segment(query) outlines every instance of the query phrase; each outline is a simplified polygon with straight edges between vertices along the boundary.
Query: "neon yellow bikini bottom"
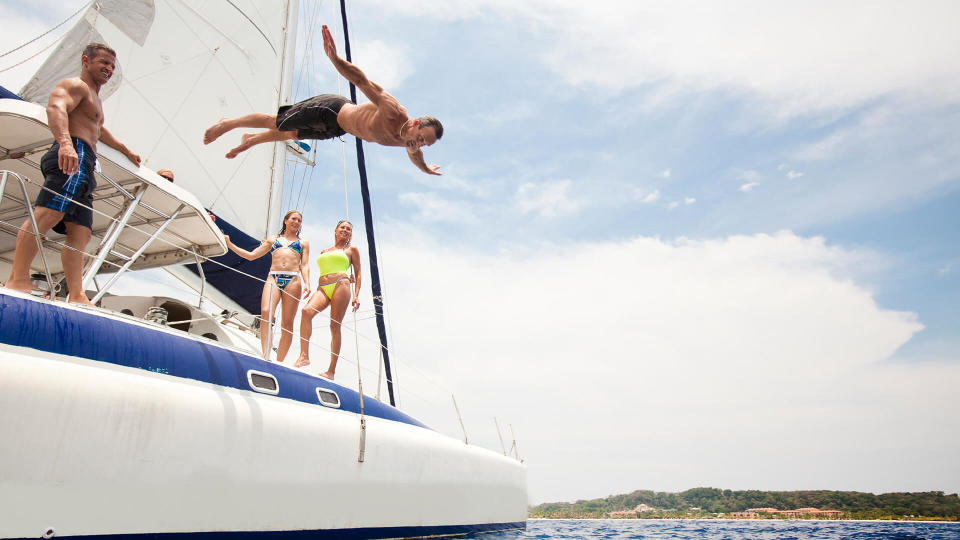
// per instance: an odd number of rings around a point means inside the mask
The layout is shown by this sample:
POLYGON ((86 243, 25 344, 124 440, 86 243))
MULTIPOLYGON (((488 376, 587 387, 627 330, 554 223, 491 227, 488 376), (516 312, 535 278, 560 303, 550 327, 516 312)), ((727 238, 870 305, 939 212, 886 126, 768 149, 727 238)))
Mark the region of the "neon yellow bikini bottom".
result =
POLYGON ((331 283, 325 285, 321 285, 320 288, 324 293, 328 299, 332 299, 332 295, 336 287, 341 281, 345 280, 349 283, 349 277, 342 277, 331 283))

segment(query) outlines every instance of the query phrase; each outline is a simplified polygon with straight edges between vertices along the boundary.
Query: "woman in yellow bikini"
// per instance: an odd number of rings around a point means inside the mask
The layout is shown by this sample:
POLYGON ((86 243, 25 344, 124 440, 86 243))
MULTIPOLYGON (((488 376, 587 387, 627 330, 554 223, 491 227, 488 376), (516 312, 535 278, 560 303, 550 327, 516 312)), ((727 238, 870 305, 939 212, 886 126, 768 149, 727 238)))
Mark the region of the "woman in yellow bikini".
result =
POLYGON ((315 315, 330 306, 331 353, 329 366, 326 372, 320 373, 321 377, 333 379, 341 347, 341 323, 351 299, 350 285, 353 283, 354 292, 352 298, 353 312, 359 308, 358 297, 361 285, 359 248, 349 245, 352 238, 352 224, 345 220, 339 222, 335 229, 335 242, 333 246, 322 251, 317 260, 320 274, 318 289, 301 311, 300 341, 301 345, 300 354, 294 367, 302 367, 310 364, 309 355, 309 342, 312 332, 312 320, 315 315), (352 265, 355 278, 351 280, 349 272, 352 265))
POLYGON ((268 338, 272 329, 268 324, 278 304, 282 302, 281 313, 281 326, 282 330, 276 356, 277 362, 282 363, 290 347, 292 339, 292 327, 298 305, 302 296, 309 295, 309 243, 299 239, 302 222, 302 215, 299 211, 291 210, 284 216, 282 228, 277 236, 263 241, 258 247, 251 252, 238 247, 224 234, 228 248, 244 259, 254 260, 270 253, 272 257, 271 268, 264 285, 261 301, 261 330, 260 335, 264 357, 267 358, 268 338))

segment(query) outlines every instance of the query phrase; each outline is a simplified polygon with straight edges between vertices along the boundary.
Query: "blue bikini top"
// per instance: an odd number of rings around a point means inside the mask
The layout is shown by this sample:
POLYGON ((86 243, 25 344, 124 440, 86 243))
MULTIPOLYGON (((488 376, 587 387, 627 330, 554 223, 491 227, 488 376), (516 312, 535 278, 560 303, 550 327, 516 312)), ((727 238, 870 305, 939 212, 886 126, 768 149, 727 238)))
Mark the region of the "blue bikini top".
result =
POLYGON ((274 240, 271 250, 271 253, 276 250, 280 248, 285 247, 290 249, 296 252, 302 256, 302 251, 303 249, 299 239, 295 240, 289 244, 285 245, 280 242, 280 238, 279 237, 274 240))

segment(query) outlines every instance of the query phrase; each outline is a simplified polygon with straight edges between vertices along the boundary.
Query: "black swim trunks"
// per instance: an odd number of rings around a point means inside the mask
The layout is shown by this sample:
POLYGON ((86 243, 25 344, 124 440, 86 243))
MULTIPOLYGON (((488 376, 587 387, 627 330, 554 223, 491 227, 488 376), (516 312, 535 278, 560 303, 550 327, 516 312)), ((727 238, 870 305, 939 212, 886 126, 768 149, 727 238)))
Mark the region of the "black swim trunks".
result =
POLYGON ((49 208, 64 214, 63 220, 53 227, 53 230, 62 234, 66 233, 65 222, 72 222, 88 228, 92 228, 93 214, 92 216, 93 192, 96 187, 95 169, 96 154, 86 142, 78 138, 71 138, 78 157, 78 171, 71 175, 64 174, 59 167, 58 153, 60 146, 57 142, 41 158, 41 171, 45 178, 44 187, 40 192, 36 200, 36 206, 49 208), (51 193, 48 189, 56 193, 51 193))
POLYGON ((279 131, 297 131, 297 138, 322 140, 342 136, 346 133, 337 122, 338 113, 344 104, 351 103, 349 99, 333 94, 322 94, 289 106, 282 106, 278 109, 276 125, 279 131))

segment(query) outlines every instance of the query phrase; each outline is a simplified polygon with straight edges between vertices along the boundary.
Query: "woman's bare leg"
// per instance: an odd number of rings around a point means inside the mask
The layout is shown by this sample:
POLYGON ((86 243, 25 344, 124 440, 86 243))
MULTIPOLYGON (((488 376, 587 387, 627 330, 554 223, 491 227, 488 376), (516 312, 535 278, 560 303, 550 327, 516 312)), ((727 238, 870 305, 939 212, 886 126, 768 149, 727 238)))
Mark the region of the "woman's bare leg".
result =
POLYGON ((334 379, 335 371, 341 348, 341 324, 351 298, 349 282, 344 279, 337 284, 331 300, 331 319, 330 323, 331 335, 331 352, 330 363, 327 371, 319 375, 330 380, 334 379))
POLYGON ((260 333, 263 355, 264 359, 269 359, 268 352, 268 339, 272 329, 270 322, 271 316, 280 300, 280 291, 276 284, 273 276, 268 276, 265 282, 261 300, 261 310, 260 333), (272 292, 272 303, 271 300, 271 290, 272 292))
POLYGON ((281 293, 281 335, 277 351, 277 362, 282 363, 290 347, 292 340, 292 327, 298 305, 301 292, 301 287, 300 278, 296 277, 281 293))
POLYGON ((227 159, 232 159, 242 152, 257 144, 286 140, 293 140, 297 138, 297 131, 278 131, 275 127, 261 132, 243 134, 241 138, 241 144, 229 151, 226 155, 227 159))
POLYGON ((206 130, 204 136, 204 144, 209 144, 214 141, 226 132, 239 127, 258 128, 268 129, 276 127, 277 114, 257 113, 252 113, 244 116, 231 119, 226 117, 222 118, 215 124, 206 130))
POLYGON ((295 363, 294 367, 299 368, 310 364, 309 355, 309 343, 312 333, 312 323, 313 319, 317 314, 325 309, 330 303, 323 291, 318 287, 317 291, 312 295, 301 311, 300 338, 300 353, 295 363))

